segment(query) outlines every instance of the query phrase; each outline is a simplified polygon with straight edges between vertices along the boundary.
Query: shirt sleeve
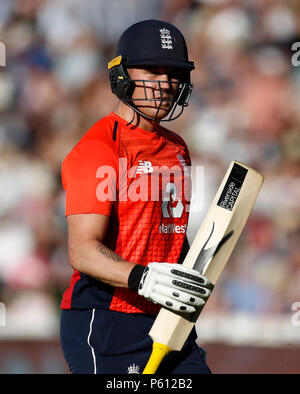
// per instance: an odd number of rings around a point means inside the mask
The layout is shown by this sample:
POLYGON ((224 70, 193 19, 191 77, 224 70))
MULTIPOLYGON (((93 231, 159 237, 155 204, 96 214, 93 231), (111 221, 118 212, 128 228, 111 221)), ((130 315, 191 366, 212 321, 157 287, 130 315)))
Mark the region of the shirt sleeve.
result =
POLYGON ((72 214, 99 214, 110 215, 112 204, 116 200, 118 176, 118 158, 112 147, 102 141, 88 140, 76 145, 63 162, 62 167, 62 183, 66 193, 65 217, 72 214))

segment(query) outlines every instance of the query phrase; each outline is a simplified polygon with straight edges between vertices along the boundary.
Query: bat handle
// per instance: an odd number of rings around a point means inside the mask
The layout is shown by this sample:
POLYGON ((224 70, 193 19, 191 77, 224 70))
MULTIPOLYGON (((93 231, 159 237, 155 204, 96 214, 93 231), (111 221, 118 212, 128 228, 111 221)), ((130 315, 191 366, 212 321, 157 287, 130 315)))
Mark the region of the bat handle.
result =
POLYGON ((147 364, 143 372, 143 374, 155 374, 159 366, 163 359, 172 349, 166 345, 159 343, 154 342, 152 352, 147 364))

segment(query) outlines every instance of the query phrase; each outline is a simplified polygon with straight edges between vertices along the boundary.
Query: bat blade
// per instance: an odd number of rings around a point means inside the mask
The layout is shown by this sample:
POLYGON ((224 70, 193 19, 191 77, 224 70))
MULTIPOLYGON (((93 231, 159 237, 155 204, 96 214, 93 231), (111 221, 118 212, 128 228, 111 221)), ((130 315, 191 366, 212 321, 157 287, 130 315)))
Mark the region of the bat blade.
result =
MULTIPOLYGON (((225 175, 214 199, 184 260, 183 265, 196 270, 207 277, 214 286, 223 270, 237 242, 255 203, 264 179, 262 175, 251 168, 236 161, 232 161, 225 175)), ((170 351, 180 351, 202 310, 192 315, 176 313, 162 307, 154 322, 149 334, 154 343, 153 351, 144 371, 144 374, 154 374, 163 358, 162 351, 165 356, 170 351), (158 347, 160 353, 158 358, 158 347)))

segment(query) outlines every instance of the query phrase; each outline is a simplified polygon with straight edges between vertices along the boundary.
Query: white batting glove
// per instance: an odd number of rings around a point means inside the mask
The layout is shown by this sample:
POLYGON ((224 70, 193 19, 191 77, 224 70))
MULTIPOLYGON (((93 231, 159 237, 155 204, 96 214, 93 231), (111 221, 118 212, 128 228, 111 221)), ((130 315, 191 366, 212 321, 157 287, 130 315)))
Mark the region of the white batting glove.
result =
POLYGON ((153 262, 148 264, 143 273, 138 289, 138 293, 153 302, 159 304, 177 312, 184 312, 191 313, 195 312, 197 308, 204 305, 211 293, 208 287, 211 285, 210 281, 195 270, 185 267, 180 264, 161 263, 153 262))

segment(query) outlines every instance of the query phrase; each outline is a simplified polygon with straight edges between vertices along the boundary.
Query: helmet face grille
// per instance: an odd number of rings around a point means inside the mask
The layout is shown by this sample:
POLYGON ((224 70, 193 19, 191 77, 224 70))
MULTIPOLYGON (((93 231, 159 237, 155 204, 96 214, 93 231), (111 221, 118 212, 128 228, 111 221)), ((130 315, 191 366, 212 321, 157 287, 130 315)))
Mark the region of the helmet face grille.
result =
POLYGON ((137 112, 143 116, 151 120, 157 121, 158 119, 159 113, 162 108, 163 103, 168 102, 172 104, 172 106, 164 118, 160 119, 160 121, 170 121, 175 119, 179 117, 183 111, 184 107, 188 105, 189 100, 192 90, 192 84, 185 82, 164 81, 156 80, 132 80, 133 83, 143 84, 144 97, 139 98, 135 98, 129 97, 122 99, 128 105, 137 112), (172 98, 168 98, 164 97, 163 93, 164 91, 161 84, 168 84, 177 85, 177 91, 176 95, 172 98), (138 102, 149 102, 149 105, 154 104, 153 106, 156 110, 155 116, 151 117, 145 114, 139 107, 138 102), (148 95, 146 90, 153 89, 146 85, 149 83, 153 83, 157 84, 159 93, 159 97, 149 97, 149 93, 148 95), (177 111, 179 105, 181 108, 177 111))

